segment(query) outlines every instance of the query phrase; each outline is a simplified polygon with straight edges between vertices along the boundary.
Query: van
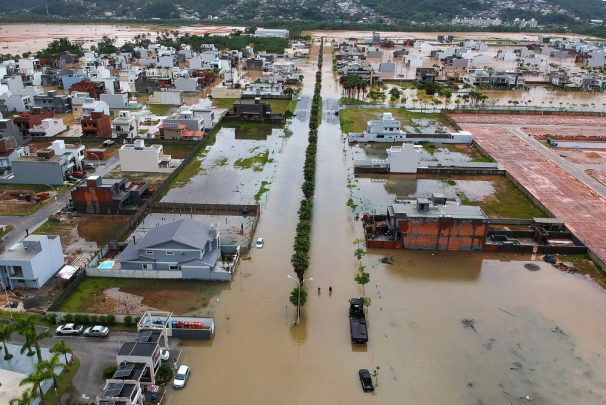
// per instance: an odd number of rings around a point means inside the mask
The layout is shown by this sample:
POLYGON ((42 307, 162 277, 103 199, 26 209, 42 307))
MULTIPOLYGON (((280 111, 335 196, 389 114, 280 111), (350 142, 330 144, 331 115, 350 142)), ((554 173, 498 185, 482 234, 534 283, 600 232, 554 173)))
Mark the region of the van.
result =
POLYGON ((88 170, 95 170, 96 168, 96 167, 94 163, 85 163, 85 169, 88 170))
POLYGON ((189 367, 186 365, 181 365, 178 370, 177 373, 174 378, 173 382, 173 386, 175 389, 179 389, 184 387, 189 377, 190 371, 189 367))
POLYGON ((115 144, 115 141, 110 139, 103 141, 103 146, 111 146, 115 144))

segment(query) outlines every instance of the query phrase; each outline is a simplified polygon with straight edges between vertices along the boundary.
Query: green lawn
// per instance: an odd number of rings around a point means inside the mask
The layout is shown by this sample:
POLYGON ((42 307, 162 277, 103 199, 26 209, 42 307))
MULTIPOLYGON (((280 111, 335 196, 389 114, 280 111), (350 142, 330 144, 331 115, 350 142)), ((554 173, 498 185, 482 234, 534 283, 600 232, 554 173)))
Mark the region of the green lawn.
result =
POLYGON ((342 97, 339 101, 340 105, 372 105, 373 103, 355 98, 347 97, 342 97))
POLYGON ((264 99, 263 98, 262 103, 269 104, 271 105, 273 115, 274 114, 284 114, 287 110, 288 107, 291 100, 285 99, 264 99))
POLYGON ((4 230, 0 231, 0 239, 9 233, 13 228, 14 230, 14 226, 10 225, 7 225, 4 230))
MULTIPOLYGON (((74 356, 73 362, 66 371, 62 373, 58 380, 58 390, 59 398, 63 394, 70 384, 74 376, 80 368, 80 362, 78 358, 74 356)), ((45 394, 45 401, 47 405, 54 405, 58 403, 58 399, 53 388, 52 388, 45 394)))
POLYGON ((230 109, 233 105, 238 99, 232 98, 222 98, 216 99, 218 98, 213 98, 212 100, 212 104, 215 108, 230 109))
POLYGON ((269 158, 269 150, 265 148, 265 150, 254 155, 252 155, 246 158, 240 158, 234 163, 234 167, 241 169, 248 169, 252 168, 254 172, 255 171, 262 171, 265 164, 272 162, 274 160, 269 158))
MULTIPOLYGON (((547 215, 529 199, 508 179, 504 176, 500 176, 491 181, 496 192, 480 201, 470 201, 461 193, 458 194, 461 199, 461 203, 465 205, 476 205, 480 206, 486 215, 493 218, 518 218, 525 219, 546 217, 547 215)), ((453 179, 445 177, 442 180, 450 184, 454 183, 453 179)))
POLYGON ((167 115, 168 111, 175 106, 171 105, 153 104, 148 104, 147 106, 152 113, 158 115, 167 115))
POLYGON ((346 133, 353 132, 361 132, 366 129, 368 120, 380 119, 383 112, 392 112, 393 118, 401 122, 402 127, 407 125, 416 126, 410 119, 425 119, 437 121, 444 125, 449 126, 449 124, 441 114, 437 113, 428 113, 412 112, 403 108, 388 108, 366 109, 345 109, 340 111, 340 118, 341 130, 346 133))
POLYGON ((194 149, 195 145, 193 144, 163 144, 163 150, 165 154, 169 155, 173 158, 178 159, 183 159, 194 149))

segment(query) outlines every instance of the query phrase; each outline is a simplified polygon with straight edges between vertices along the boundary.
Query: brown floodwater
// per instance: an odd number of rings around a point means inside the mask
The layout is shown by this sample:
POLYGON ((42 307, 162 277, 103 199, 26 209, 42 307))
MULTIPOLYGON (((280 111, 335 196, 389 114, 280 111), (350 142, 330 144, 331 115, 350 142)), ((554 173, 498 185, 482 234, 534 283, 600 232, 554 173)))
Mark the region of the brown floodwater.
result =
MULTIPOLYGON (((373 299, 368 311, 370 341, 366 347, 355 347, 350 344, 347 310, 349 298, 362 295, 362 289, 352 281, 357 267, 352 241, 362 233, 347 206, 347 163, 343 153, 338 123, 326 109, 339 96, 328 62, 323 68, 323 119, 319 130, 318 163, 312 237, 309 296, 299 325, 292 325, 296 312, 287 297, 295 283, 286 276, 293 273, 289 264, 296 223, 306 131, 295 131, 286 145, 256 235, 265 237, 265 248, 252 250, 250 261, 242 261, 229 289, 220 292, 215 309, 216 335, 212 341, 185 341, 182 362, 192 366, 191 378, 186 388, 177 392, 170 388, 166 403, 172 405, 205 401, 224 404, 369 404, 525 404, 523 397, 533 398, 534 404, 600 404, 606 400, 606 366, 602 359, 606 354, 604 314, 606 310, 604 291, 582 276, 563 273, 540 261, 540 271, 530 272, 523 267, 530 257, 517 255, 391 250, 374 250, 362 259, 372 277, 365 294, 373 299), (374 394, 363 394, 356 374, 359 368, 378 369, 378 383, 374 394), (379 263, 380 257, 393 256, 393 265, 379 263), (472 320, 473 328, 463 326, 464 319, 472 320)), ((313 88, 313 69, 306 69, 304 94, 310 95, 313 88)))

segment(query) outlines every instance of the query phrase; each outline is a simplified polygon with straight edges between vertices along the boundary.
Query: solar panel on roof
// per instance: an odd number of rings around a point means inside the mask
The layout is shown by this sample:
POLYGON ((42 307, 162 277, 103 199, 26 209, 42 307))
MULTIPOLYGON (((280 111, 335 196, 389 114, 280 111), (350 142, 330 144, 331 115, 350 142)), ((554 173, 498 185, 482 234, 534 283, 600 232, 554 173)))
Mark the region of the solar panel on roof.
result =
POLYGON ((124 384, 122 383, 110 383, 110 384, 107 390, 105 391, 104 396, 109 397, 118 397, 124 386, 124 384))
POLYGON ((120 365, 116 372, 114 373, 114 377, 117 378, 121 378, 129 376, 134 368, 134 364, 123 364, 125 365, 120 365))
POLYGON ((145 331, 143 332, 139 332, 137 336, 135 341, 138 343, 145 342, 149 341, 150 336, 151 338, 152 332, 150 331, 145 331))

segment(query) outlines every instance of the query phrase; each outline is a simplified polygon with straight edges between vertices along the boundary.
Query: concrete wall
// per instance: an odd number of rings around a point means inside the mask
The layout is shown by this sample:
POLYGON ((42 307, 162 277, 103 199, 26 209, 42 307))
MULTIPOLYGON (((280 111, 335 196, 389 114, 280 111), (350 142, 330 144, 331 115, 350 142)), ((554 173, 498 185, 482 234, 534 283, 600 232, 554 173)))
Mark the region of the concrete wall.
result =
MULTIPOLYGON (((184 279, 181 271, 146 270, 98 269, 86 268, 86 272, 87 276, 92 277, 126 278, 157 279, 184 279)), ((231 281, 231 274, 223 272, 210 272, 209 278, 204 278, 200 280, 223 281, 231 281)))
POLYGON ((425 218, 427 219, 404 222, 400 222, 400 228, 404 248, 438 250, 457 250, 462 251, 479 250, 483 250, 487 231, 487 224, 478 221, 462 220, 458 220, 450 218, 425 218))
POLYGON ((155 91, 149 98, 148 103, 151 104, 176 105, 180 105, 183 104, 183 97, 181 91, 155 91))
POLYGON ((119 154, 121 170, 127 172, 161 172, 165 170, 159 168, 158 164, 159 160, 159 153, 154 149, 145 150, 127 149, 120 149, 119 154))
POLYGON ((16 160, 12 162, 13 173, 15 175, 13 179, 2 180, 6 183, 29 184, 40 184, 63 185, 64 179, 62 169, 60 162, 54 161, 24 161, 16 160))

